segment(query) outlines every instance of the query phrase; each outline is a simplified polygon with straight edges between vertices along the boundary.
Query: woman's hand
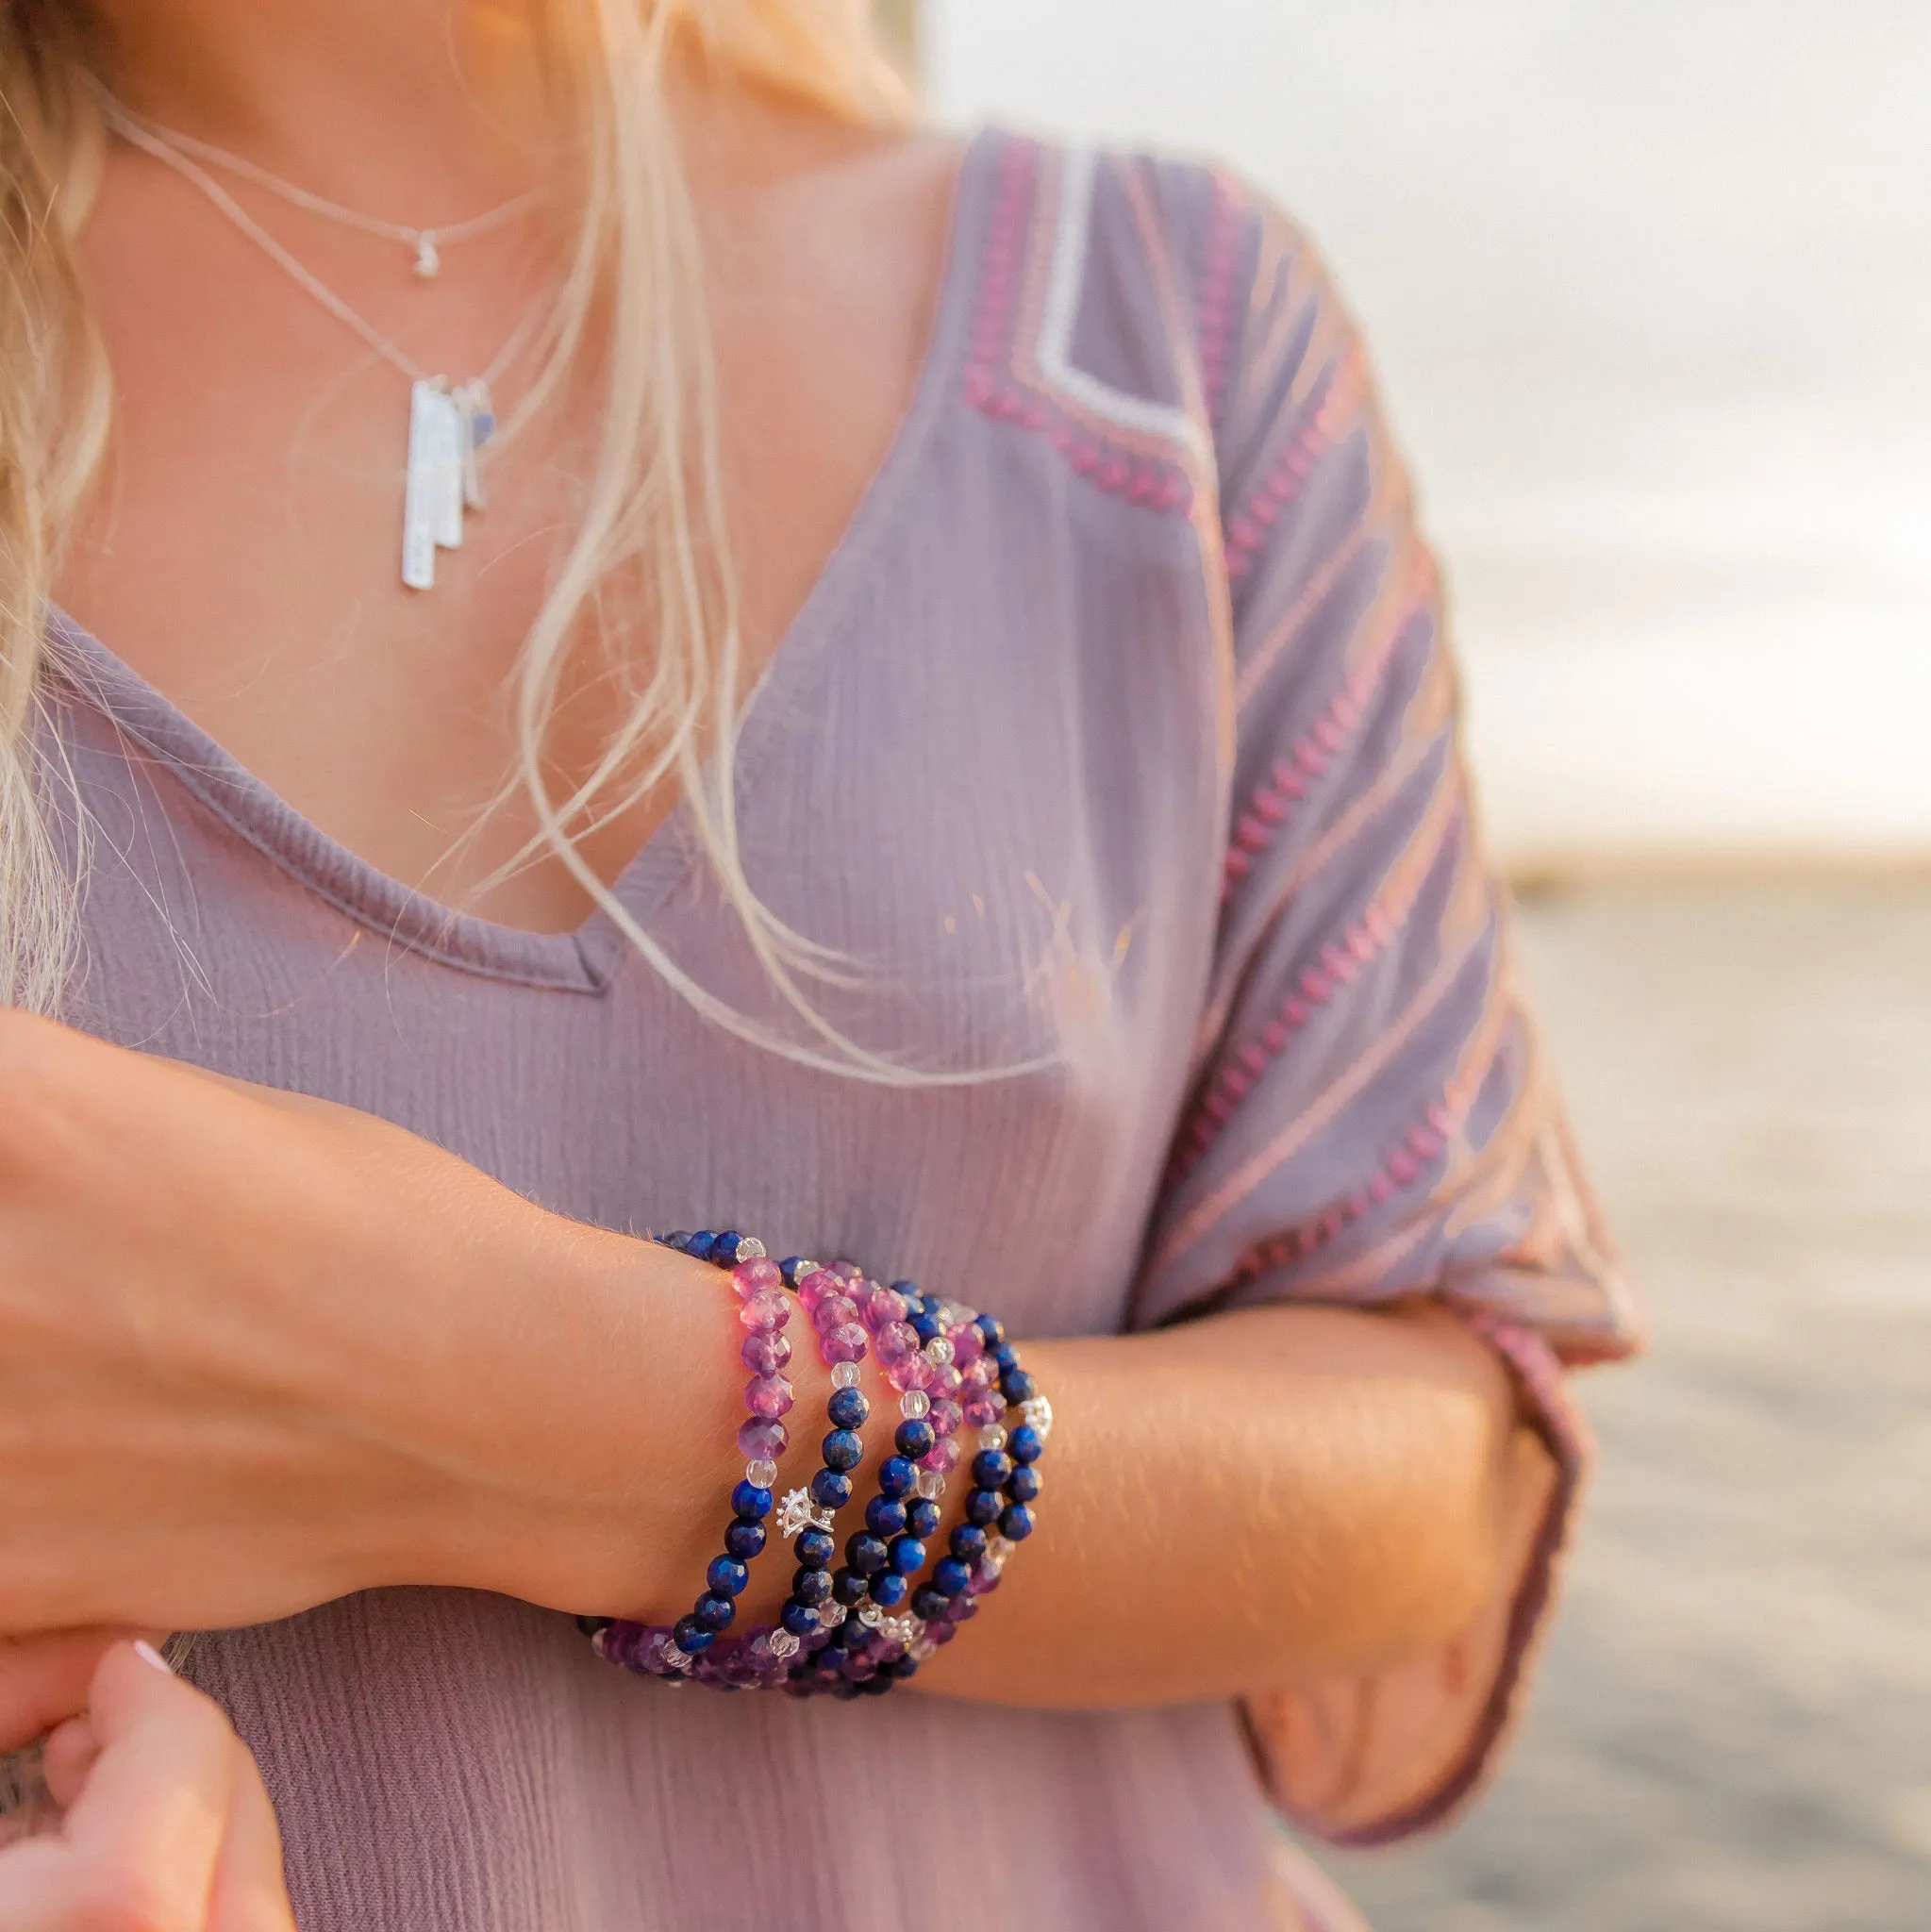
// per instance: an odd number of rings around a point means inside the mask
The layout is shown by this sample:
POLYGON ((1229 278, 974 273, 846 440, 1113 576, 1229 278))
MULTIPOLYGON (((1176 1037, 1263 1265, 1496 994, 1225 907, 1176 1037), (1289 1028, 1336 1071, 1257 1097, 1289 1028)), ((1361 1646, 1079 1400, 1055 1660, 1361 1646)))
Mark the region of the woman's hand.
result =
POLYGON ((85 1711, 63 1722, 46 1740, 45 1759, 49 1790, 65 1814, 58 1828, 0 1851, 0 1926, 19 1932, 293 1932, 275 1820, 256 1766, 217 1706, 173 1676, 148 1645, 120 1641, 108 1648, 92 1673, 85 1711))
POLYGON ((98 1625, 167 1629, 266 1621, 379 1583, 447 1583, 501 1590, 562 1608, 620 1610, 648 1605, 696 1566, 732 1472, 718 1457, 737 1403, 729 1298, 699 1263, 549 1215, 420 1138, 355 1111, 226 1082, 17 1013, 0 1013, 0 1634, 98 1625))

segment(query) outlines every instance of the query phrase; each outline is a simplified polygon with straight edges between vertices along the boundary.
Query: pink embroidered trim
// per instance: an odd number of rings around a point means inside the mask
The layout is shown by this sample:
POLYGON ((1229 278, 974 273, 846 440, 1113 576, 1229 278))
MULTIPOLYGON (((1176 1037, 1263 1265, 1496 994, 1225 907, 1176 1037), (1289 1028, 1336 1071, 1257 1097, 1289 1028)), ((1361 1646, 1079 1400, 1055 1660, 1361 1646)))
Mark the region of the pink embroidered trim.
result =
POLYGON ((1182 511, 1191 506, 1192 485, 1180 462, 1147 458, 1093 434, 1055 398, 1022 382, 1014 371, 1013 345, 1019 319, 1037 165, 1036 149, 1027 142, 1012 141, 1002 156, 963 385, 967 402, 990 419, 1045 436, 1077 475, 1129 503, 1162 512, 1182 511))
POLYGON ((1274 761, 1251 796, 1247 810, 1237 820, 1224 862, 1223 905, 1231 900, 1238 884, 1249 875, 1257 858, 1293 817, 1314 786, 1358 732, 1366 717, 1368 706, 1392 661, 1398 642, 1425 606, 1424 597, 1405 603, 1370 653, 1358 662, 1316 721, 1274 761))
POLYGON ((1462 1129, 1493 1059, 1446 1086, 1441 1098, 1422 1111, 1411 1125, 1388 1145, 1367 1184, 1323 1212, 1259 1243, 1241 1257, 1232 1274, 1235 1281, 1246 1281, 1321 1251, 1350 1227, 1423 1179, 1462 1129))
POLYGON ((1288 444, 1225 524, 1225 551, 1229 579, 1237 582, 1250 573, 1273 525, 1302 491, 1324 450, 1338 439, 1367 392, 1367 364, 1364 350, 1356 342, 1340 363, 1323 372, 1317 402, 1291 437, 1288 444))
POLYGON ((1441 818, 1439 836, 1410 849, 1383 880, 1381 890, 1356 920, 1323 946, 1315 962, 1300 972, 1271 1020, 1218 1071, 1174 1160, 1170 1183, 1181 1180, 1198 1163, 1272 1063, 1340 990, 1374 963, 1407 924, 1426 876, 1465 815, 1457 808, 1441 818))
POLYGON ((1217 425, 1221 422, 1234 334, 1235 275, 1239 265, 1245 206, 1218 176, 1213 181, 1213 202, 1204 251, 1198 315, 1202 384, 1208 420, 1217 425))

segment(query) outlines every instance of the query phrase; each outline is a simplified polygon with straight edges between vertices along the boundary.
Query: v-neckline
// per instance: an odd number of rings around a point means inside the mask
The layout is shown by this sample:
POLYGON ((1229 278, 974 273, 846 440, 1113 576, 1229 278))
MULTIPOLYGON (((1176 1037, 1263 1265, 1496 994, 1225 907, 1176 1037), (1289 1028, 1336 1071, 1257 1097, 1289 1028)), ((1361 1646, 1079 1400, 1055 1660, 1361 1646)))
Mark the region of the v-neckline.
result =
MULTIPOLYGON (((53 667, 67 685, 135 742, 167 765, 203 805, 248 844, 345 915, 402 949, 485 978, 587 992, 605 991, 631 947, 609 910, 598 905, 574 930, 546 934, 458 910, 393 877, 326 834, 241 762, 94 635, 57 608, 50 612, 49 641, 53 667)), ((959 160, 929 335, 905 411, 853 514, 746 700, 738 738, 738 801, 741 809, 757 785, 789 708, 774 693, 802 675, 836 629, 898 520, 909 480, 953 395, 976 280, 975 213, 983 181, 1005 137, 990 126, 970 137, 959 160)), ((609 885, 627 918, 644 925, 691 867, 697 856, 686 805, 678 801, 609 885)))

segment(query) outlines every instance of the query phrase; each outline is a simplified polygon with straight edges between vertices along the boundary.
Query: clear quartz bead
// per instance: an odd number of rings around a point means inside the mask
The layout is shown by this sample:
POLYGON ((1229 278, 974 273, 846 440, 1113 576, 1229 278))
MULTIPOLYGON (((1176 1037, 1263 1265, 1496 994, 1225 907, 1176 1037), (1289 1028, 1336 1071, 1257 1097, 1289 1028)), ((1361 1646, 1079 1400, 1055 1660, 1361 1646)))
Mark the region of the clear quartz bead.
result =
POLYGON ((800 1639, 787 1630, 779 1629, 773 1632, 769 1641, 771 1653, 779 1658, 788 1659, 796 1655, 800 1647, 800 1639))
POLYGON ((921 1638, 910 1646, 908 1654, 916 1660, 923 1663, 928 1660, 937 1654, 939 1646, 928 1638, 921 1638))
POLYGON ((818 1620, 821 1627, 828 1630, 837 1628, 843 1624, 848 1614, 845 1607, 835 1602, 828 1602, 818 1608, 818 1620))
POLYGON ((768 1258, 768 1252, 762 1242, 755 1238, 741 1238, 737 1248, 737 1259, 741 1261, 752 1259, 768 1258))
POLYGON ((916 1491, 923 1498, 935 1501, 943 1497, 945 1487, 945 1478, 935 1470, 921 1468, 916 1478, 916 1491))
POLYGON ((951 1366, 955 1357, 954 1345, 946 1336, 941 1335, 927 1344, 924 1352, 928 1360, 936 1367, 951 1366))
POLYGON ((924 1391, 910 1390, 902 1394, 900 1405, 902 1415, 910 1420, 924 1419, 928 1413, 930 1407, 929 1398, 924 1391))
POLYGON ((777 1478, 777 1466, 774 1461, 767 1458, 751 1460, 746 1466, 745 1476, 747 1481, 758 1488, 769 1489, 774 1486, 777 1478))
POLYGON ((988 1540, 986 1554, 988 1558, 1002 1566, 1015 1555, 1018 1545, 1002 1535, 995 1535, 988 1540))
POLYGON ((982 1427, 979 1432, 978 1441, 981 1450, 996 1452, 1005 1450, 1007 1440, 1007 1431, 1001 1425, 994 1424, 982 1427))
POLYGON ((854 1362, 840 1362, 832 1368, 831 1378, 833 1388, 841 1390, 857 1386, 861 1378, 858 1365, 854 1362))

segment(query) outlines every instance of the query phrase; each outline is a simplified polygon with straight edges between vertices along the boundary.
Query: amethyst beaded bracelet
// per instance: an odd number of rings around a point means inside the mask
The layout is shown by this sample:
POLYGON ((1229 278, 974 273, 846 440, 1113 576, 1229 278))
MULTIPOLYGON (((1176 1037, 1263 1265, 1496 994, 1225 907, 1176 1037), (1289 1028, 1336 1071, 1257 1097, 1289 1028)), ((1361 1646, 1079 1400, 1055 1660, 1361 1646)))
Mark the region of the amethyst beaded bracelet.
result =
POLYGON ((730 1232, 659 1237, 660 1243, 731 1272, 745 1336, 740 1355, 752 1375, 744 1392, 748 1417, 738 1432, 738 1448, 747 1458, 744 1477, 734 1490, 724 1554, 709 1564, 706 1591, 687 1615, 668 1629, 622 1620, 585 1620, 602 1656, 638 1674, 735 1689, 777 1683, 818 1622, 830 1587, 825 1570, 836 1545, 831 1533, 834 1513, 851 1495, 850 1471, 863 1457, 857 1432, 870 1408, 857 1382, 868 1344, 864 1328, 822 1296, 812 1307, 818 1348, 834 1379, 821 1467, 808 1489, 790 1491, 777 1510, 778 1534, 792 1541, 798 1567, 778 1624, 724 1638, 749 1577, 748 1566, 766 1543, 778 1460, 790 1444, 784 1418, 794 1405, 794 1388, 783 1372, 792 1356, 785 1332, 792 1304, 781 1291, 810 1263, 772 1263, 761 1243, 730 1232))

